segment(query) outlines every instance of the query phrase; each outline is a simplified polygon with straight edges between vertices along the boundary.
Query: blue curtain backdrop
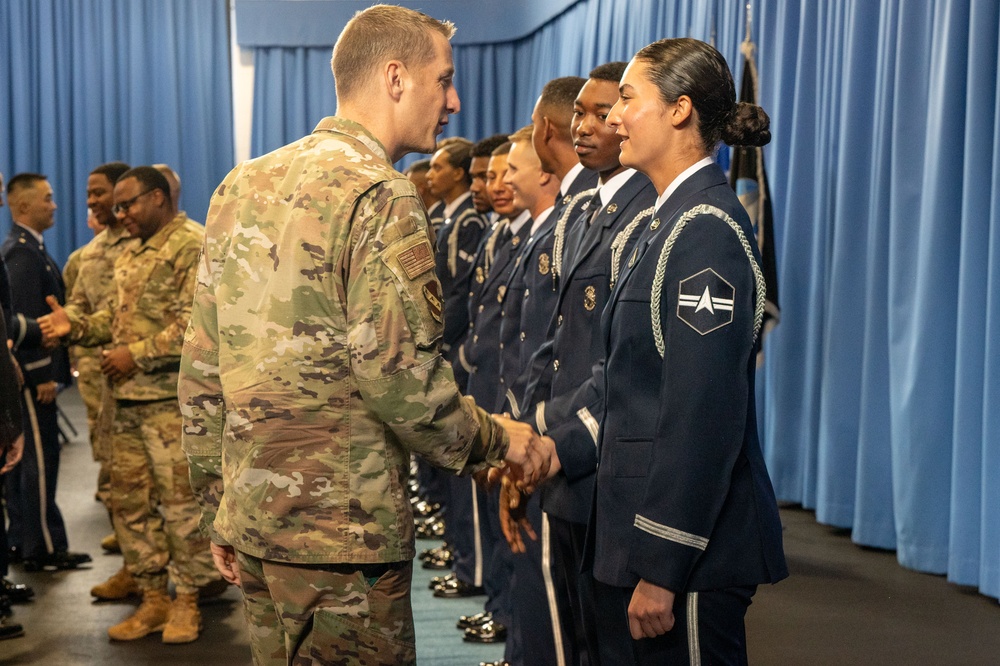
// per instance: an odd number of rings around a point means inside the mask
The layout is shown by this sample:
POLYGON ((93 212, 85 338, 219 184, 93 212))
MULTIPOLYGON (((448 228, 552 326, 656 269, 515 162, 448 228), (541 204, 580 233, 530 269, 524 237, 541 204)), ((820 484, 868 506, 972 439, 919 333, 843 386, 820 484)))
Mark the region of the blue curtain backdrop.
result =
MULTIPOLYGON (((86 175, 99 164, 118 159, 136 165, 162 162, 170 165, 182 176, 182 206, 193 219, 203 220, 212 191, 233 165, 232 101, 229 68, 228 8, 226 0, 5 0, 0 3, 0 90, 6 91, 0 98, 0 170, 8 177, 20 171, 42 172, 50 178, 58 207, 55 227, 46 234, 48 249, 61 264, 73 250, 93 237, 86 225, 86 175)), ((4 212, 0 229, 6 235, 10 217, 4 212)))

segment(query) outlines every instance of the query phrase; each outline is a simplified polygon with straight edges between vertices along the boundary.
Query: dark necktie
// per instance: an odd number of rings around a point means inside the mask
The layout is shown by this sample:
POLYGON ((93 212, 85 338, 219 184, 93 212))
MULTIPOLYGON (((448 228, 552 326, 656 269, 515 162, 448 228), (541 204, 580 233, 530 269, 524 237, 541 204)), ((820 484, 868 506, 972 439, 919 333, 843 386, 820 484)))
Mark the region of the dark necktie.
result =
POLYGON ((602 209, 603 207, 600 194, 600 187, 598 189, 588 203, 587 210, 587 221, 588 227, 592 225, 593 222, 602 209))

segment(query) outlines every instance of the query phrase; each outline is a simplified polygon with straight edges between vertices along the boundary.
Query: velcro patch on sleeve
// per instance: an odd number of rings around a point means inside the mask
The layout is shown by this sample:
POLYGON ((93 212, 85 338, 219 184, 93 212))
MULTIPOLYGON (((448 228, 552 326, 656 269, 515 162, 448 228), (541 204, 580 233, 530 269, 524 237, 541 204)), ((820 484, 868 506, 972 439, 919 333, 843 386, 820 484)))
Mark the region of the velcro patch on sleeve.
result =
POLYGON ((431 279, 426 282, 422 288, 422 292, 427 303, 431 316, 439 323, 443 323, 443 305, 441 300, 440 287, 437 279, 431 279))
POLYGON ((422 239, 420 241, 400 251, 397 258, 401 266, 409 279, 413 279, 434 268, 434 256, 429 241, 422 239))

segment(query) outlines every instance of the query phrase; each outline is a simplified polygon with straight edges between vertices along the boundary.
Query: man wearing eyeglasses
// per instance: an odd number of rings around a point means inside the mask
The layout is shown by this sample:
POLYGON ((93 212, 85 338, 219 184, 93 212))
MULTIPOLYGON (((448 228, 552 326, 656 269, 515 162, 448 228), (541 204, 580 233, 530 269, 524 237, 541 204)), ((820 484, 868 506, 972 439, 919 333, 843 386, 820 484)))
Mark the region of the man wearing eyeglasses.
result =
POLYGON ((56 303, 52 315, 43 321, 44 331, 57 336, 67 335, 85 345, 112 343, 103 353, 101 368, 112 384, 116 402, 112 434, 114 445, 111 456, 111 497, 113 520, 127 569, 136 582, 144 600, 135 613, 108 631, 113 640, 134 640, 161 630, 164 643, 187 643, 199 637, 200 615, 197 607, 198 589, 220 578, 212 562, 208 541, 199 530, 200 511, 189 483, 187 462, 180 445, 181 420, 177 397, 178 370, 184 333, 190 316, 196 276, 196 264, 204 237, 203 228, 174 209, 167 180, 156 168, 143 166, 124 172, 115 185, 113 213, 126 230, 140 242, 125 249, 115 264, 117 299, 114 308, 83 317, 74 325, 56 303), (172 603, 167 591, 171 579, 178 595, 172 603))

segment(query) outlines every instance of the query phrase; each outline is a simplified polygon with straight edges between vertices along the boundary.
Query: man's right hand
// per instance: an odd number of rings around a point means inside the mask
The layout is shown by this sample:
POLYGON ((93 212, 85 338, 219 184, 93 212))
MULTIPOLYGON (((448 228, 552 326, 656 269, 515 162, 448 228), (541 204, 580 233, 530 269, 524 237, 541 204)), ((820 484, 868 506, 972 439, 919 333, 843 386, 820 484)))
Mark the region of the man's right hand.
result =
POLYGON ((510 443, 505 460, 512 468, 510 472, 520 490, 530 492, 539 482, 547 477, 555 444, 550 438, 539 436, 529 424, 512 420, 503 416, 493 415, 494 422, 506 430, 510 443))
POLYGON ((52 310, 52 314, 40 317, 36 320, 39 326, 43 336, 47 341, 52 340, 56 340, 70 333, 71 329, 71 324, 65 311, 54 296, 50 295, 46 297, 46 302, 52 310))
POLYGON ((210 548, 214 563, 216 568, 225 580, 231 584, 236 585, 241 585, 239 565, 236 560, 235 549, 231 546, 225 545, 221 545, 211 542, 210 548))

